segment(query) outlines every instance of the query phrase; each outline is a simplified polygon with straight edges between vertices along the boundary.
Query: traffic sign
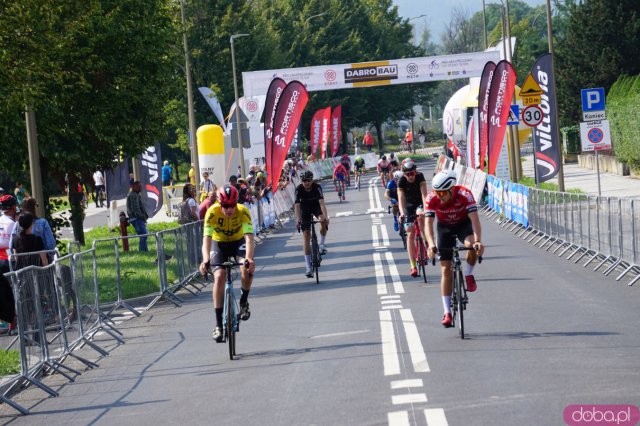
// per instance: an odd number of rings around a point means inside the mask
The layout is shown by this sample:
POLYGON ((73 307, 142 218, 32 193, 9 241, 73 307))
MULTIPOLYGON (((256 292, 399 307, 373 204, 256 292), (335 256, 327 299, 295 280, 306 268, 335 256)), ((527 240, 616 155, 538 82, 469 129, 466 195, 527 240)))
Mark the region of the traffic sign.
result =
POLYGON ((510 105, 510 110, 507 124, 510 125, 518 125, 519 123, 519 115, 520 117, 519 110, 519 105, 515 104, 517 105, 510 105))
POLYGON ((604 88, 591 88, 589 89, 582 89, 581 92, 582 104, 582 108, 583 112, 605 111, 605 93, 604 88))
POLYGON ((528 96, 532 96, 536 95, 539 96, 543 94, 543 92, 541 88, 530 73, 527 76, 519 94, 522 97, 528 96))
POLYGON ((542 109, 537 105, 530 105, 523 110, 522 116, 522 120, 527 126, 534 127, 538 126, 543 120, 544 116, 542 109))
POLYGON ((599 121, 582 122, 580 125, 582 150, 585 151, 601 150, 606 149, 611 149, 610 131, 609 122, 608 120, 601 120, 599 121))

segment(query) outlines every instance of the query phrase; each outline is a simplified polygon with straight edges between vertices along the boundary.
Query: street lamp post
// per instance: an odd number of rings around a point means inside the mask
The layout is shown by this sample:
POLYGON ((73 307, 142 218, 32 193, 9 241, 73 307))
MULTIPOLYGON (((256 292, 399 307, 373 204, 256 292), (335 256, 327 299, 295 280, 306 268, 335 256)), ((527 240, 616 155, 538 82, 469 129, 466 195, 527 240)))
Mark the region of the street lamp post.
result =
POLYGON ((189 136, 191 159, 195 171, 196 177, 195 175, 196 184, 198 183, 200 174, 195 123, 195 114, 193 105, 192 82, 190 67, 190 61, 187 38, 185 13, 184 0, 180 0, 181 16, 183 31, 183 42, 185 54, 185 73, 187 88, 187 103, 189 127, 189 136))
POLYGON ((236 76, 235 51, 234 50, 234 39, 242 37, 249 36, 249 34, 235 34, 230 37, 230 39, 232 62, 233 83, 234 87, 234 93, 236 109, 236 127, 239 149, 240 166, 241 170, 242 177, 246 176, 244 160, 243 144, 240 126, 240 108, 239 104, 237 83, 236 76))

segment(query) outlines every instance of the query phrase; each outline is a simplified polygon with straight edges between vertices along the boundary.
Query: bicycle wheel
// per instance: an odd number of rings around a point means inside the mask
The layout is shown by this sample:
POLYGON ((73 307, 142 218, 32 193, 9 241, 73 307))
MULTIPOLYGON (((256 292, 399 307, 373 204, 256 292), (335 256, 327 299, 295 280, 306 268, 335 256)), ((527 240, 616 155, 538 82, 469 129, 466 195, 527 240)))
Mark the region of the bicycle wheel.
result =
POLYGON ((463 288, 463 278, 462 273, 459 269, 456 273, 456 288, 458 295, 456 303, 457 303, 457 309, 459 312, 459 320, 458 324, 459 328, 460 338, 464 339, 464 313, 463 288))
POLYGON ((229 349, 230 360, 234 360, 235 350, 235 334, 234 321, 233 314, 234 316, 233 297, 231 289, 227 289, 225 293, 226 325, 226 331, 229 349))
POLYGON ((426 271, 427 257, 425 246, 425 245, 421 237, 418 238, 419 244, 419 251, 420 249, 419 258, 419 263, 424 283, 427 283, 426 271))
POLYGON ((319 276, 320 254, 317 239, 314 232, 312 235, 312 268, 314 272, 317 284, 319 284, 319 276))

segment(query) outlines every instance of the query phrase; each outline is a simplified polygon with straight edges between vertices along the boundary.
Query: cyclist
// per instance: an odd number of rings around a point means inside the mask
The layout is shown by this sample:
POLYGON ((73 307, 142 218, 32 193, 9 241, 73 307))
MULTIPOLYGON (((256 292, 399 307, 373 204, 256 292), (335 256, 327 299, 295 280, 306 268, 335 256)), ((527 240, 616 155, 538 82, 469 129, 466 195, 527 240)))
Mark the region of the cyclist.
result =
POLYGON ((410 128, 406 132, 404 140, 406 142, 408 150, 410 153, 412 150, 413 134, 410 128))
POLYGON ((347 178, 348 172, 342 164, 343 163, 338 163, 335 167, 333 171, 333 179, 334 185, 336 189, 342 197, 342 200, 345 200, 345 196, 346 188, 345 183, 347 178))
MULTIPOLYGON (((240 318, 244 321, 248 320, 250 316, 248 297, 253 279, 253 274, 255 270, 254 253, 254 239, 252 222, 249 209, 238 202, 238 190, 230 184, 226 184, 218 190, 216 203, 209 208, 205 216, 202 250, 203 261, 200 266, 200 272, 204 275, 208 272, 211 263, 219 264, 231 257, 242 257, 248 266, 241 266, 241 279, 240 318)), ((216 326, 213 332, 213 339, 219 343, 223 342, 222 320, 226 271, 219 267, 214 267, 213 271, 214 277, 213 300, 216 319, 216 326)))
POLYGON ((404 174, 400 171, 395 171, 393 174, 393 179, 389 181, 386 187, 385 194, 384 193, 385 198, 391 202, 394 224, 394 231, 397 232, 399 231, 399 225, 398 221, 399 211, 398 201, 397 184, 400 179, 404 174))
POLYGON ((431 248, 428 252, 429 259, 434 259, 436 251, 440 253, 439 258, 442 272, 441 285, 441 292, 444 309, 444 314, 441 323, 444 327, 452 327, 451 309, 452 277, 452 249, 458 239, 467 247, 472 247, 476 250, 467 251, 466 259, 467 263, 466 270, 464 271, 467 291, 472 292, 478 288, 472 272, 478 256, 483 255, 484 247, 481 242, 481 227, 476 204, 472 193, 465 187, 456 185, 457 176, 454 170, 443 170, 434 176, 432 183, 433 190, 428 194, 425 200, 425 208, 427 240, 431 248), (433 229, 434 217, 437 217, 437 236, 438 246, 435 245, 433 229))
POLYGON ((364 173, 365 171, 365 162, 360 155, 358 155, 355 160, 353 165, 354 167, 354 174, 356 177, 356 185, 358 189, 360 185, 360 175, 364 173))
MULTIPOLYGON (((407 236, 407 250, 410 263, 410 274, 413 278, 418 276, 418 270, 416 266, 415 237, 413 224, 416 217, 416 211, 423 203, 424 198, 427 196, 427 186, 425 178, 422 173, 417 171, 417 167, 414 162, 408 161, 402 165, 403 176, 398 180, 398 197, 400 214, 404 217, 404 225, 407 236)), ((419 216, 421 230, 424 229, 424 216, 419 216)))
POLYGON ((311 253, 310 242, 311 234, 310 229, 311 225, 308 221, 314 216, 321 222, 320 233, 320 241, 319 246, 321 254, 326 254, 326 250, 325 241, 328 229, 329 218, 324 201, 322 187, 313 181, 313 172, 308 170, 301 173, 301 177, 302 183, 296 188, 294 209, 297 220, 297 224, 303 231, 303 249, 306 267, 305 275, 309 278, 313 278, 313 274, 311 266, 311 253), (301 222, 304 218, 305 222, 301 222))
POLYGON ((391 166, 391 172, 393 172, 400 169, 398 161, 398 159, 393 152, 389 154, 389 162, 391 166))
POLYGON ((386 155, 382 155, 379 161, 378 162, 377 167, 378 173, 381 179, 386 182, 390 180, 389 175, 390 175, 391 167, 390 163, 387 158, 386 155))
POLYGON ((347 186, 350 186, 350 174, 349 174, 351 170, 351 161, 349 155, 345 153, 345 154, 342 155, 340 162, 343 166, 347 172, 346 178, 347 186))

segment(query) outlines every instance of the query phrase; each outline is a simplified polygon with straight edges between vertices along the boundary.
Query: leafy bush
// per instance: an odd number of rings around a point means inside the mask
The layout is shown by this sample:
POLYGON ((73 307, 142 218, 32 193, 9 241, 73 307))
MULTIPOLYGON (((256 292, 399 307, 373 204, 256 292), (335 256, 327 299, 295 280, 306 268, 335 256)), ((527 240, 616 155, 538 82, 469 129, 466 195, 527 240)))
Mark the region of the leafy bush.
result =
POLYGON ((581 153, 580 129, 578 125, 573 125, 575 126, 570 126, 561 128, 562 135, 566 135, 566 144, 565 148, 567 154, 577 154, 581 153))
POLYGON ((622 75, 611 88, 607 97, 607 116, 610 122, 611 134, 612 142, 616 157, 619 161, 627 163, 635 170, 640 170, 640 134, 637 130, 637 123, 638 111, 640 111, 640 75, 633 77, 622 75))

